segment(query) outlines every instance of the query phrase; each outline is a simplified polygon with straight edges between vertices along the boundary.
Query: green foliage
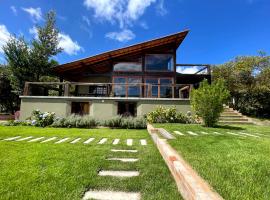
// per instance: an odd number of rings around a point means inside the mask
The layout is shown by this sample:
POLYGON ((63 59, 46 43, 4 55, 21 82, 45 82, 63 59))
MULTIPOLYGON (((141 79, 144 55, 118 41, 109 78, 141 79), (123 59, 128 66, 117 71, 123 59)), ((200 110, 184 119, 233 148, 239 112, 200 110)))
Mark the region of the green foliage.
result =
POLYGON ((166 108, 162 106, 158 106, 155 110, 147 114, 146 118, 149 123, 185 123, 183 124, 191 123, 195 123, 195 121, 191 115, 190 114, 184 115, 183 113, 177 112, 176 108, 174 107, 166 108))
POLYGON ((55 117, 55 113, 53 112, 42 112, 39 110, 34 110, 32 113, 31 119, 32 121, 32 125, 34 125, 40 127, 45 127, 50 125, 53 124, 55 117))
POLYGON ((224 81, 220 80, 217 81, 210 85, 207 81, 208 80, 204 80, 200 85, 201 86, 197 89, 192 91, 191 96, 191 103, 192 107, 197 115, 202 118, 203 121, 206 127, 211 127, 215 126, 219 119, 220 115, 223 110, 223 104, 228 100, 229 96, 229 92, 226 88, 224 84, 224 81))
POLYGON ((14 91, 16 91, 18 95, 22 94, 23 89, 25 81, 40 81, 41 76, 46 76, 51 75, 49 69, 58 63, 51 58, 61 51, 61 49, 57 47, 59 42, 58 35, 59 31, 56 27, 55 20, 55 13, 51 11, 46 15, 45 25, 43 27, 39 26, 36 26, 37 38, 34 38, 32 41, 28 42, 22 37, 12 36, 3 48, 6 59, 8 63, 8 67, 11 72, 9 78, 14 91))
POLYGON ((93 118, 87 115, 83 116, 75 115, 74 114, 64 118, 56 118, 52 125, 50 126, 55 127, 59 127, 66 128, 64 127, 71 128, 91 128, 95 127, 99 125, 99 122, 93 118))
POLYGON ((213 79, 215 80, 224 79, 226 86, 230 92, 232 99, 235 99, 229 104, 244 114, 256 116, 261 117, 270 117, 270 56, 266 56, 266 54, 261 51, 259 56, 244 56, 238 57, 234 60, 221 65, 219 65, 213 68, 213 79))
POLYGON ((9 73, 6 67, 0 65, 0 112, 9 112, 14 113, 18 107, 19 101, 19 99, 17 95, 13 93, 12 87, 9 78, 9 73))
POLYGON ((126 117, 118 116, 111 119, 107 120, 104 121, 102 125, 107 127, 116 128, 134 129, 145 129, 147 127, 147 123, 145 119, 144 118, 134 117, 126 117))

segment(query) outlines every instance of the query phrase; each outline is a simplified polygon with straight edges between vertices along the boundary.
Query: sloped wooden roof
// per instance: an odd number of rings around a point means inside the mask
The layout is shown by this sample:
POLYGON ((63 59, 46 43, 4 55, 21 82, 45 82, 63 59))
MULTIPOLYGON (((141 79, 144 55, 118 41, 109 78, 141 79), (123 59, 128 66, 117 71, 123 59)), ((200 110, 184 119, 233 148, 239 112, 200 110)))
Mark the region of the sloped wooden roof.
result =
POLYGON ((185 38, 189 31, 190 30, 184 30, 186 31, 179 32, 174 34, 159 38, 144 42, 133 45, 119 49, 114 50, 106 52, 90 57, 89 57, 71 62, 56 66, 56 67, 52 68, 54 72, 58 74, 62 74, 70 71, 79 70, 88 66, 92 66, 102 62, 105 62, 109 60, 127 55, 136 54, 140 54, 138 53, 144 52, 150 49, 157 48, 165 46, 170 46, 176 50, 185 38))

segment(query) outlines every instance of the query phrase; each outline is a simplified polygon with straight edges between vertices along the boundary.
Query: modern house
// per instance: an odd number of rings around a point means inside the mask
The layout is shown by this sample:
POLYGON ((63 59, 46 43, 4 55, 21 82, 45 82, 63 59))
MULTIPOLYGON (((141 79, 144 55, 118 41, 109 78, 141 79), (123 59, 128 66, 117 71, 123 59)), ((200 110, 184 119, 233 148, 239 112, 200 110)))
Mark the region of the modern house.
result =
POLYGON ((203 79, 211 80, 210 66, 206 65, 176 64, 176 51, 187 35, 189 30, 181 32, 108 52, 57 66, 51 70, 60 78, 60 82, 26 82, 25 87, 24 94, 21 98, 21 119, 25 119, 31 115, 32 110, 39 109, 42 111, 53 111, 59 116, 66 116, 73 113, 78 114, 88 114, 96 118, 105 119, 118 115, 123 115, 142 116, 153 110, 157 106, 161 105, 166 106, 175 106, 179 111, 186 112, 191 110, 189 97, 192 88, 196 88, 203 79), (184 73, 188 71, 192 71, 194 73, 184 73), (192 68, 193 70, 186 70, 192 68))

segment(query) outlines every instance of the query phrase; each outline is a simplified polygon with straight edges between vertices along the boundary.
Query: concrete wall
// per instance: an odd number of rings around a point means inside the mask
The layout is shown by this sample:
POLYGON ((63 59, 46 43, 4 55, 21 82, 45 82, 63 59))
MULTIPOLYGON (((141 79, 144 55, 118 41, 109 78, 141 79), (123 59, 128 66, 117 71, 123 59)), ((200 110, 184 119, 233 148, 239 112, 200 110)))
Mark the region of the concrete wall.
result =
POLYGON ((144 99, 131 99, 109 98, 101 98, 75 97, 77 98, 71 97, 60 98, 26 97, 28 98, 21 97, 21 114, 20 119, 24 120, 25 119, 30 116, 33 110, 36 109, 43 111, 55 112, 57 116, 63 116, 61 117, 67 116, 71 114, 71 102, 90 102, 90 108, 89 115, 95 118, 100 119, 108 119, 113 117, 117 115, 118 102, 123 101, 129 101, 137 103, 137 116, 142 116, 155 109, 159 105, 167 107, 171 107, 175 106, 178 111, 185 113, 188 111, 191 111, 190 103, 189 100, 167 100, 161 99, 163 100, 151 99, 146 100, 144 99))
POLYGON ((31 116, 32 111, 38 109, 44 112, 46 111, 49 112, 54 112, 59 116, 63 117, 67 115, 67 114, 71 112, 71 106, 70 101, 68 101, 61 99, 46 99, 36 98, 32 97, 34 98, 22 98, 21 101, 20 115, 20 119, 24 120, 29 117, 31 116))

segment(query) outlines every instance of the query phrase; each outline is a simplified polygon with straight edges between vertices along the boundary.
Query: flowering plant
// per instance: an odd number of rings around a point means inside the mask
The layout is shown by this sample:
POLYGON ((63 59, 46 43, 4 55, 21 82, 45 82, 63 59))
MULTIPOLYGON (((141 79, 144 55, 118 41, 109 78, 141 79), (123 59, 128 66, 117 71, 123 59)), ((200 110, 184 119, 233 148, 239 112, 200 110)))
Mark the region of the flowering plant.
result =
POLYGON ((41 111, 37 109, 38 110, 34 110, 32 113, 31 121, 31 125, 36 126, 45 127, 50 125, 54 122, 55 114, 54 112, 41 112, 41 111))

